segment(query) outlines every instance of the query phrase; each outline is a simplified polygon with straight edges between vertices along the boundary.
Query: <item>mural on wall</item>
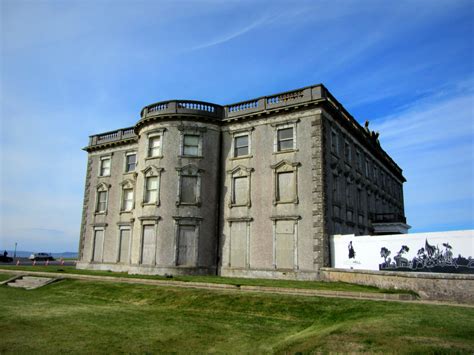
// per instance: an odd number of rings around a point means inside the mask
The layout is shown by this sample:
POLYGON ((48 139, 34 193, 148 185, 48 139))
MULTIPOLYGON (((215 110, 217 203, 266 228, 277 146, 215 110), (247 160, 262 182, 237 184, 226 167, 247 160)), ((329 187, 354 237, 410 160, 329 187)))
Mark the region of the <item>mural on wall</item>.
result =
POLYGON ((419 249, 416 256, 412 260, 408 260, 404 255, 409 251, 409 247, 403 244, 400 249, 393 258, 393 262, 390 256, 392 252, 383 246, 380 251, 380 255, 384 260, 383 264, 379 264, 379 270, 392 271, 406 271, 429 272, 454 273, 470 273, 474 274, 474 259, 470 256, 466 258, 460 255, 453 257, 452 246, 447 242, 442 244, 444 248, 440 249, 438 246, 430 245, 427 239, 425 239, 425 246, 419 249))

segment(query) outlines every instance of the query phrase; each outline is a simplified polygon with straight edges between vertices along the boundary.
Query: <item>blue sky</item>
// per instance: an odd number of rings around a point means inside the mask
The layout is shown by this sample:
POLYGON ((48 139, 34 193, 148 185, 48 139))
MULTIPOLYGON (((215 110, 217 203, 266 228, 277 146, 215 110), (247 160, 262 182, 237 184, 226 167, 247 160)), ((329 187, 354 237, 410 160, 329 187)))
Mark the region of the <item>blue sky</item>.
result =
POLYGON ((474 2, 453 0, 367 1, 277 1, 123 1, 93 0, 47 1, 1 0, 0 192, 0 249, 12 248, 16 241, 20 250, 77 251, 87 154, 80 149, 87 144, 89 135, 132 125, 138 120, 141 107, 156 101, 176 98, 201 100, 225 104, 322 82, 361 123, 368 118, 372 129, 380 130, 382 146, 403 169, 408 181, 405 185, 406 213, 413 232, 474 228, 474 2))

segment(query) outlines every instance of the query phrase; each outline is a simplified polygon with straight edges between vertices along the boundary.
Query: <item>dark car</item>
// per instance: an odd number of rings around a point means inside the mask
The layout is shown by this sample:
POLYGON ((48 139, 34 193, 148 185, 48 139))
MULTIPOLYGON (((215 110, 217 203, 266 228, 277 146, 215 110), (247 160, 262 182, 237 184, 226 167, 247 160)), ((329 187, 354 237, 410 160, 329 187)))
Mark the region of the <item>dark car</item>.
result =
POLYGON ((39 261, 43 260, 44 261, 48 260, 50 261, 54 261, 55 259, 48 253, 32 253, 29 258, 30 260, 39 261))
POLYGON ((13 258, 7 256, 2 254, 0 254, 0 262, 3 262, 8 263, 13 261, 13 258))

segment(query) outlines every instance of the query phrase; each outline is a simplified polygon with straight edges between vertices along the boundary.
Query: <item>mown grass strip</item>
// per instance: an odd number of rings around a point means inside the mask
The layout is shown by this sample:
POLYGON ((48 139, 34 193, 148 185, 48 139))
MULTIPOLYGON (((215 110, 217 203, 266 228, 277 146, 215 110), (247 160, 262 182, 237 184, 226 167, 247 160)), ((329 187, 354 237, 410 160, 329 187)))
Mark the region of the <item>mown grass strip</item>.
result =
POLYGON ((105 271, 83 270, 76 269, 74 266, 60 266, 0 266, 0 269, 9 270, 35 271, 85 275, 120 277, 124 278, 145 279, 190 282, 221 284, 240 286, 257 286, 286 288, 307 289, 336 291, 359 292, 394 293, 411 294, 417 296, 414 292, 407 290, 379 289, 375 287, 358 285, 341 282, 306 281, 288 280, 251 279, 241 278, 234 278, 215 276, 175 276, 171 278, 167 278, 162 276, 148 275, 132 275, 125 273, 105 271))

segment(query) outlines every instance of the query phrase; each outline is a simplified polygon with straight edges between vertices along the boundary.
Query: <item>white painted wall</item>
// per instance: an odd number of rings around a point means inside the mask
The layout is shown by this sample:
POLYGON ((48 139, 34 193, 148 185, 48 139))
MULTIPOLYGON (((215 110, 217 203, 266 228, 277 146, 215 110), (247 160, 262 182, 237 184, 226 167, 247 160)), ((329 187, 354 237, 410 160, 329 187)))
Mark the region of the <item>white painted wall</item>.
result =
POLYGON ((383 264, 384 260, 380 255, 381 248, 384 247, 391 251, 390 257, 393 261, 398 252, 404 244, 409 247, 409 251, 402 256, 411 261, 416 256, 419 249, 425 246, 426 239, 430 245, 439 247, 439 249, 444 250, 443 243, 448 243, 452 246, 451 250, 454 258, 461 254, 464 258, 474 257, 474 230, 465 230, 463 231, 455 231, 388 235, 370 236, 336 235, 330 237, 331 263, 333 268, 372 270, 379 270, 379 264, 383 264), (348 246, 351 241, 355 254, 355 258, 349 260, 349 251, 348 246))

